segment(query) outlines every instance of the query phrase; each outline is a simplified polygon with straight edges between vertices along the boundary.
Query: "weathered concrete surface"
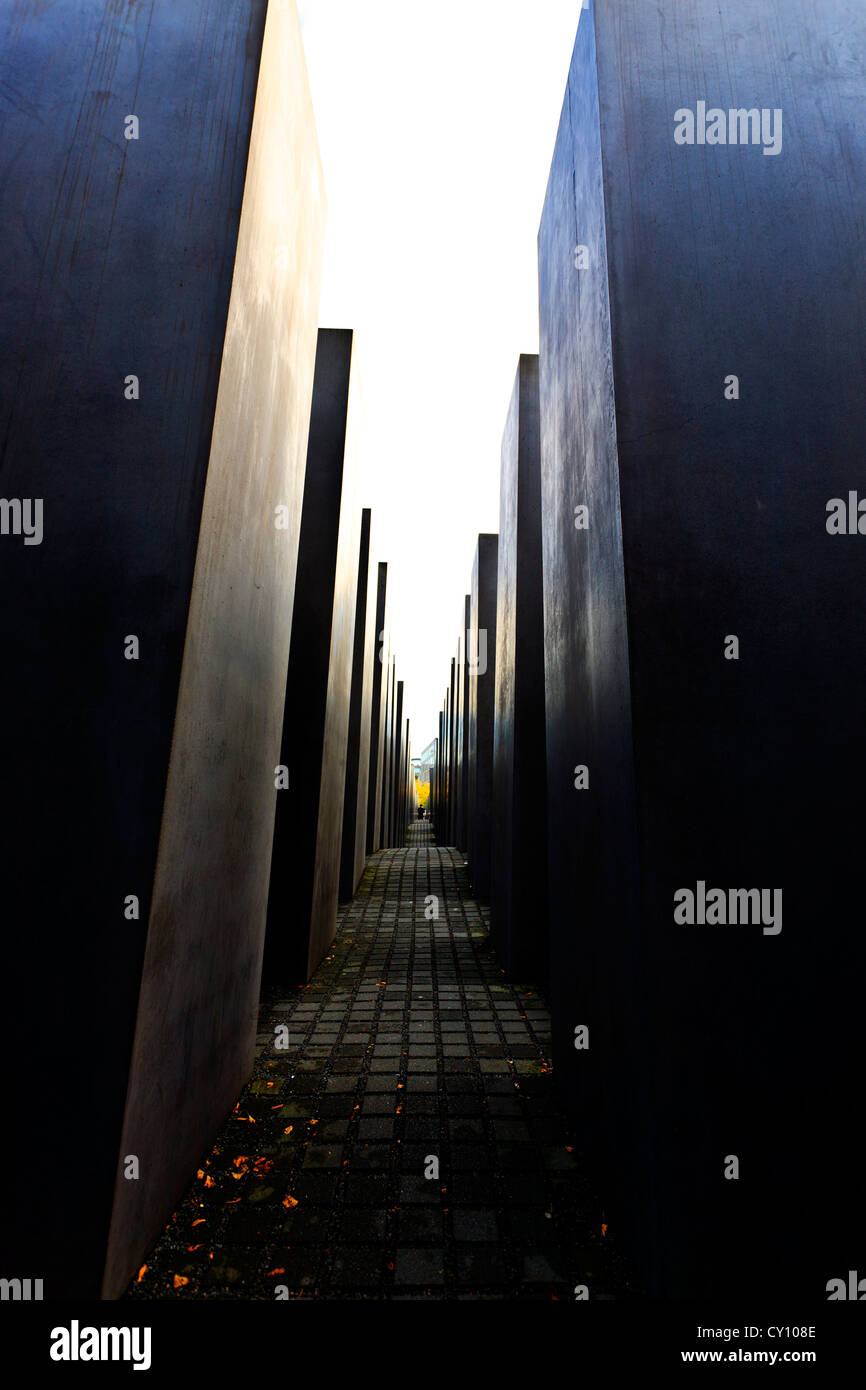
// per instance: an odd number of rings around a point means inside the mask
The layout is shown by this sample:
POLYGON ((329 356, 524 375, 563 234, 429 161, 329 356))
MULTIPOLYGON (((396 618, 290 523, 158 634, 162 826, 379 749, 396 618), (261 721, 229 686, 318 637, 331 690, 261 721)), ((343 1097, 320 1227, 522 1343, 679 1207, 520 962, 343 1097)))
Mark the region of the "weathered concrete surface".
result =
POLYGON ((496 624, 498 535, 482 533, 479 537, 472 569, 469 633, 469 798, 467 850, 473 887, 480 898, 489 899, 491 888, 491 847, 493 780, 493 748, 495 697, 496 624))
POLYGON ((859 920, 860 828, 849 799, 866 761, 866 635, 859 610, 864 538, 827 534, 826 503, 858 487, 866 434, 862 397, 866 296, 862 263, 866 12, 848 0, 693 3, 598 0, 582 17, 540 235, 541 363, 546 670, 556 1064, 613 1195, 609 1219, 630 1241, 656 1294, 826 1297, 825 1281, 857 1266, 864 1216, 856 1126, 864 940, 859 920), (683 926, 674 921, 674 893, 711 886, 782 889, 783 930, 766 936, 762 926, 683 926), (675 143, 675 112, 707 103, 725 110, 754 107, 783 113, 784 144, 776 156, 755 145, 675 143), (590 1050, 574 1050, 574 1028, 589 1025, 590 1050), (740 1156, 740 1180, 724 1180, 727 1155, 740 1156), (574 766, 589 767, 589 790, 574 789, 574 766), (739 660, 724 659, 728 636, 739 637, 739 660), (589 507, 588 530, 574 528, 578 505, 589 507))
POLYGON ((372 673, 371 714, 371 731, 369 764, 366 851, 368 855, 377 851, 381 843, 382 768, 386 705, 386 677, 389 645, 390 645, 386 624, 387 596, 387 563, 379 562, 377 575, 374 661, 372 673))
POLYGON ((45 1076, 56 1070, 58 1039, 75 1062, 47 1106, 31 1107, 24 1165, 17 1153, 6 1186, 17 1194, 4 1219, 3 1276, 39 1272, 47 1299, 100 1293, 147 933, 149 945, 128 1121, 138 1127, 159 1088, 159 1120, 136 1136, 143 1176, 120 1191, 107 1290, 168 1212, 190 1164, 229 1109, 251 1062, 270 836, 269 786, 255 780, 273 754, 271 715, 280 700, 297 536, 275 534, 273 506, 300 491, 314 347, 325 204, 295 7, 269 21, 259 82, 266 5, 218 3, 120 9, 77 0, 3 6, 0 23, 3 123, 0 398, 4 498, 42 498, 44 534, 38 547, 2 535, 3 651, 13 653, 2 682, 4 798, 3 884, 5 920, 28 923, 5 942, 3 1016, 13 1035, 4 1051, 45 1076), (277 242, 295 248, 284 276, 272 273, 277 242), (34 982, 50 1028, 32 1028, 34 982), (166 944, 167 987, 158 987, 158 942, 166 944), (140 117, 139 140, 124 139, 127 114, 140 117), (127 634, 139 638, 139 660, 124 660, 127 634), (281 158, 265 184, 261 169, 277 147, 281 158), (292 77, 277 90, 274 66, 292 77))
POLYGON ((343 902, 353 896, 366 862, 366 818, 367 814, 374 673, 374 665, 379 666, 376 648, 376 609, 377 591, 371 580, 371 510, 362 510, 358 563, 353 651, 343 815, 339 897, 343 902))
POLYGON ((279 793, 275 823, 265 962, 266 979, 294 984, 306 982, 330 944, 336 927, 354 637, 361 511, 356 505, 352 437, 358 420, 357 371, 353 363, 353 336, 350 330, 319 330, 284 714, 280 763, 289 769, 289 788, 279 793))
POLYGON ((537 356, 521 355, 503 438, 498 554, 491 862, 491 932, 494 945, 510 979, 546 981, 548 972, 546 900, 546 780, 541 503, 541 468, 537 356), (537 872, 527 873, 527 864, 537 866, 537 872))

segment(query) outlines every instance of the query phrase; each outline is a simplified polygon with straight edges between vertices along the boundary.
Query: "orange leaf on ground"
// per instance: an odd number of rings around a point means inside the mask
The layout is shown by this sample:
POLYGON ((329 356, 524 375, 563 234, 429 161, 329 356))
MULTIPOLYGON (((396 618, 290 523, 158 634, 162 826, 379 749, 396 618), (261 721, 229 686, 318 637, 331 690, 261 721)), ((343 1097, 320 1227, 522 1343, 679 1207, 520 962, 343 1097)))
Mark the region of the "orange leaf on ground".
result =
POLYGON ((178 1289, 189 1284, 189 1279, 179 1275, 174 1275, 173 1280, 174 1288, 178 1289))

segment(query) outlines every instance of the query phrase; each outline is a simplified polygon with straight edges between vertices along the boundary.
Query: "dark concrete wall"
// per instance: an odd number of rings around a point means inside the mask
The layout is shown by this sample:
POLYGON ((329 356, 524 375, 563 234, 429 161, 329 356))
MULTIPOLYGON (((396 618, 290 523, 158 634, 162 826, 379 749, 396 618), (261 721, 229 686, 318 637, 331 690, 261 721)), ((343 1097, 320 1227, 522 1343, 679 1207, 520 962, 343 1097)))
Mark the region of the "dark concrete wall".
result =
POLYGON ((863 1187, 855 1171, 863 935, 858 929, 859 818, 850 805, 866 756, 866 632, 859 613, 863 537, 827 534, 826 503, 857 488, 866 433, 863 387, 866 282, 862 271, 866 12, 848 0, 821 3, 598 0, 581 21, 540 234, 541 393, 555 1061, 611 1192, 609 1218, 633 1245, 652 1289, 667 1295, 825 1296, 825 1281, 857 1266, 863 1222, 863 1187), (680 926, 673 920, 674 892, 709 886, 782 888, 783 930, 765 936, 761 926, 680 926), (710 106, 783 110, 783 152, 769 157, 756 145, 676 145, 673 113, 706 100, 710 106), (573 1028, 590 1025, 590 1051, 574 1051, 573 1028), (740 1156, 741 1180, 724 1180, 726 1155, 740 1156), (572 768, 589 765, 589 790, 574 790, 572 768), (589 506, 589 530, 574 529, 576 505, 589 506), (740 660, 724 659, 727 636, 739 636, 740 660), (724 398, 729 375, 739 376, 740 399, 724 398), (588 267, 575 269, 575 246, 588 248, 588 267))
POLYGON ((491 868, 491 932, 496 952, 512 980, 547 982, 546 874, 537 869, 546 862, 546 759, 545 736, 540 428, 537 356, 521 355, 502 443, 500 518, 498 553, 491 868))
POLYGON ((386 682, 388 651, 386 623, 387 591, 387 564, 379 561, 376 594, 374 659, 372 671, 371 712, 371 730, 369 760, 366 853, 371 854, 380 849, 381 835, 382 768, 386 704, 386 682))
POLYGON ((283 984, 306 983, 328 947, 335 933, 341 847, 360 535, 360 511, 355 504, 350 448, 346 447, 357 415, 355 370, 352 361, 352 331, 321 329, 318 338, 282 736, 281 763, 289 769, 289 788, 279 793, 275 820, 265 960, 265 979, 283 984))
POLYGON ((363 509, 361 517, 350 702, 342 833, 340 877, 340 899, 346 900, 352 897, 363 872, 366 859, 366 822, 368 799, 374 664, 379 667, 376 646, 376 590, 371 573, 371 510, 363 509))
POLYGON ((489 899, 491 888, 491 825, 493 794, 493 748, 495 697, 497 557, 497 534, 479 534, 473 566, 471 587, 469 657, 469 814, 467 843, 472 887, 481 898, 489 899), (486 651, 481 635, 486 631, 486 651))
POLYGON ((5 919, 27 923, 4 946, 6 1056, 42 1077, 56 1073, 58 1049, 74 1060, 47 1104, 28 1111, 25 1163, 16 1151, 3 1184, 16 1195, 4 1219, 3 1275, 44 1277, 46 1298, 100 1293, 140 989, 139 1038, 123 1148, 141 1157, 142 1177, 117 1189, 122 1215, 106 1287, 114 1293, 143 1241, 152 1235, 249 1071, 252 1051, 273 794, 274 712, 280 703, 298 531, 275 532, 274 506, 300 495, 312 369, 325 204, 295 7, 270 21, 261 65, 266 4, 217 3, 119 9, 86 0, 4 6, 0 19, 4 162, 0 264, 0 406, 4 498, 42 498, 45 531, 40 546, 2 536, 3 649, 12 654, 2 684, 4 797, 3 876, 5 919), (159 994, 155 957, 161 941, 173 984, 159 994), (293 260, 278 277, 272 268, 281 242, 293 244, 293 260), (154 1130, 140 1124, 154 1087, 161 1095, 154 1130), (264 183, 261 166, 280 148, 278 179, 264 183), (124 660, 125 637, 139 637, 140 660, 124 660), (128 114, 140 119, 139 140, 123 138, 128 114), (139 377, 139 399, 125 399, 126 377, 139 377), (293 77, 280 91, 272 80, 276 64, 293 77), (139 898, 139 918, 123 916, 128 895, 139 898), (33 999, 50 1025, 34 1027, 33 999))

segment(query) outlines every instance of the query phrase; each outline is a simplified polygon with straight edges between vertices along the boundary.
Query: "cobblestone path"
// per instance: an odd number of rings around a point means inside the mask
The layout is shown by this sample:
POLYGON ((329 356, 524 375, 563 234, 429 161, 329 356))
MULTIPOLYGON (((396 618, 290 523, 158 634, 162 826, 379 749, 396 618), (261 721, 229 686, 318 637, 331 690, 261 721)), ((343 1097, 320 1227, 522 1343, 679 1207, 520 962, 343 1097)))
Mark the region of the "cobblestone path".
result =
POLYGON ((602 1228, 603 1214, 583 1175, 579 1152, 559 1110, 549 1060, 549 1016, 536 988, 507 985, 487 939, 487 910, 471 897, 462 852, 433 845, 428 824, 412 826, 407 849, 383 851, 370 859, 355 899, 341 908, 336 943, 308 987, 270 995, 262 1004, 254 1075, 127 1298, 413 1298, 575 1299, 575 1285, 586 1284, 592 1299, 630 1297, 629 1271, 602 1228), (288 1027, 288 1051, 275 1048, 281 1026, 288 1027))

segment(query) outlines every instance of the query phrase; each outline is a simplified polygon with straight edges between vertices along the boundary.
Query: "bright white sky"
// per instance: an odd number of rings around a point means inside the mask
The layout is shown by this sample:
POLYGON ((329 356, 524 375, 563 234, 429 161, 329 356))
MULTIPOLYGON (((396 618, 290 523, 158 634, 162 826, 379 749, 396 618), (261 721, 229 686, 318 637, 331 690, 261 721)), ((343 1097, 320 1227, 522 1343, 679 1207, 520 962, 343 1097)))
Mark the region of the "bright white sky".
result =
POLYGON ((323 326, 354 328, 365 415, 360 441, 362 505, 372 506, 378 555, 389 564, 388 596, 398 676, 403 679, 414 756, 433 738, 459 634, 478 532, 498 530, 501 439, 519 354, 538 350, 536 238, 581 3, 575 0, 298 0, 329 204, 327 248, 320 321, 323 326))

